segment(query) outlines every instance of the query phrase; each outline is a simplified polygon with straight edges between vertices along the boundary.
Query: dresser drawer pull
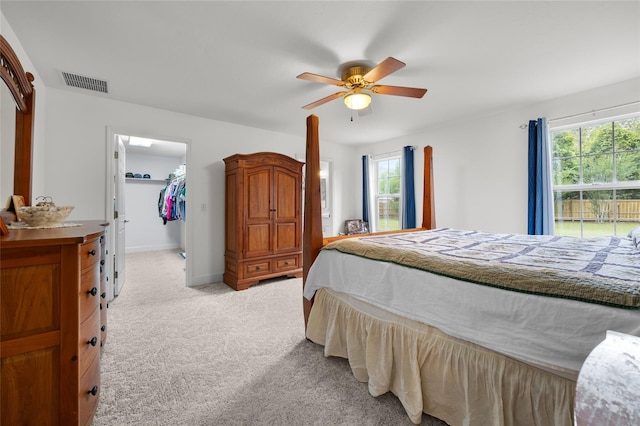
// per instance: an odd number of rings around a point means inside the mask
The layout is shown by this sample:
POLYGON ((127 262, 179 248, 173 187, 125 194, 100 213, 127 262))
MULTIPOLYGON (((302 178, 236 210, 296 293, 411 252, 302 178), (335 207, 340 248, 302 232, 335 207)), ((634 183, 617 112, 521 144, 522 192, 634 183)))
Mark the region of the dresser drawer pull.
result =
POLYGON ((94 287, 89 291, 87 291, 87 293, 93 295, 91 296, 96 296, 98 292, 97 288, 95 287, 94 287))
POLYGON ((101 298, 106 298, 106 292, 104 292, 100 294, 101 298))
POLYGON ((256 266, 256 270, 261 270, 261 267, 260 266, 256 266))
POLYGON ((98 386, 93 386, 93 388, 87 392, 89 393, 87 394, 92 394, 90 395, 96 396, 98 392, 98 386))
POLYGON ((94 248, 92 251, 91 249, 88 253, 89 255, 94 256, 95 256, 97 252, 96 251, 94 248))
POLYGON ((286 267, 287 266, 289 265, 289 261, 285 261, 284 263, 286 267))
POLYGON ((103 259, 101 260, 100 261, 100 265, 104 265, 105 264, 105 260, 103 259))
POLYGON ((104 332, 106 329, 106 325, 102 325, 101 327, 101 331, 104 332))
POLYGON ((96 345, 98 341, 97 337, 94 336, 91 340, 87 341, 87 344, 90 344, 92 346, 96 346, 96 345))

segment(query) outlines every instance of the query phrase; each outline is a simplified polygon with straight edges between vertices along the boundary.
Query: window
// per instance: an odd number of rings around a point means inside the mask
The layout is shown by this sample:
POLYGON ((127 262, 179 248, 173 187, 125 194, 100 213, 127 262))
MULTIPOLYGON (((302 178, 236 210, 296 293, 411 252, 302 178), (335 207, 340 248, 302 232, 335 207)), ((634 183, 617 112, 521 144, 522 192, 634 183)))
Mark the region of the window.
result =
POLYGON ((612 235, 626 236, 631 229, 640 225, 640 115, 633 115, 612 120, 587 123, 582 125, 551 129, 555 230, 556 235, 569 235, 583 237, 591 237, 612 235))
POLYGON ((377 190, 375 194, 375 231, 397 230, 401 228, 401 156, 378 159, 374 159, 375 177, 376 186, 377 190))

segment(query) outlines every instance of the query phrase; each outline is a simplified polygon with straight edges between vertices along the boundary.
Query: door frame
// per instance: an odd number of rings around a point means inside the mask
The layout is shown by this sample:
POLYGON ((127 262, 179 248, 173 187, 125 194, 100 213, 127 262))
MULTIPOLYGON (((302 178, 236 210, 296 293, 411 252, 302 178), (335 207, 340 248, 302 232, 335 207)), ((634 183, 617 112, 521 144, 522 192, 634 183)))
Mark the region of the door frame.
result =
MULTIPOLYGON (((109 225, 107 232, 107 248, 109 254, 107 277, 114 277, 114 262, 111 260, 116 251, 115 240, 112 236, 115 229, 115 221, 113 217, 113 201, 115 194, 113 182, 115 172, 114 149, 115 135, 124 135, 161 140, 179 143, 184 143, 186 146, 186 178, 188 181, 191 159, 191 140, 185 138, 161 135, 155 134, 137 129, 133 129, 114 126, 105 126, 105 133, 106 165, 105 194, 105 216, 109 225)), ((192 242, 193 220, 187 220, 185 224, 186 237, 185 235, 186 245, 185 249, 186 257, 185 280, 185 286, 190 287, 192 282, 192 256, 188 255, 193 252, 192 242)), ((193 212, 193 202, 192 197, 187 197, 187 204, 186 209, 193 212)), ((113 282, 108 286, 111 290, 111 297, 113 297, 113 282)))

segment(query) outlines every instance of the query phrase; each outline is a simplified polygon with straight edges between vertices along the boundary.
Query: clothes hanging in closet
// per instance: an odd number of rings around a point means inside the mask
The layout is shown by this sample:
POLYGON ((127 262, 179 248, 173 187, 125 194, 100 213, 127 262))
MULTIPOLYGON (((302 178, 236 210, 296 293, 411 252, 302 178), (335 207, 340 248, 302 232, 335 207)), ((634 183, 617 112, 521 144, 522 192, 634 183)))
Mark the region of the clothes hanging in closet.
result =
POLYGON ((169 221, 178 220, 186 221, 186 183, 183 175, 169 181, 165 188, 161 188, 158 203, 158 209, 159 215, 163 220, 164 225, 169 221))

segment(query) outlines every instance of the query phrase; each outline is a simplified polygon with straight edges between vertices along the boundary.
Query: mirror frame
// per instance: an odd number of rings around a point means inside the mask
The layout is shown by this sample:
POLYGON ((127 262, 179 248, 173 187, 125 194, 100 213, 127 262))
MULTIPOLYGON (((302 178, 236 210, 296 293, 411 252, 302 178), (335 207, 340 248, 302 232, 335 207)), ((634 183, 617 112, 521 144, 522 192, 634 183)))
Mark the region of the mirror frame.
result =
POLYGON ((15 134, 14 177, 14 190, 13 195, 22 195, 25 201, 25 205, 31 205, 32 197, 33 136, 35 104, 35 89, 33 85, 34 77, 31 73, 25 72, 20 61, 14 51, 4 37, 0 34, 0 76, 7 86, 12 94, 16 105, 15 134))

